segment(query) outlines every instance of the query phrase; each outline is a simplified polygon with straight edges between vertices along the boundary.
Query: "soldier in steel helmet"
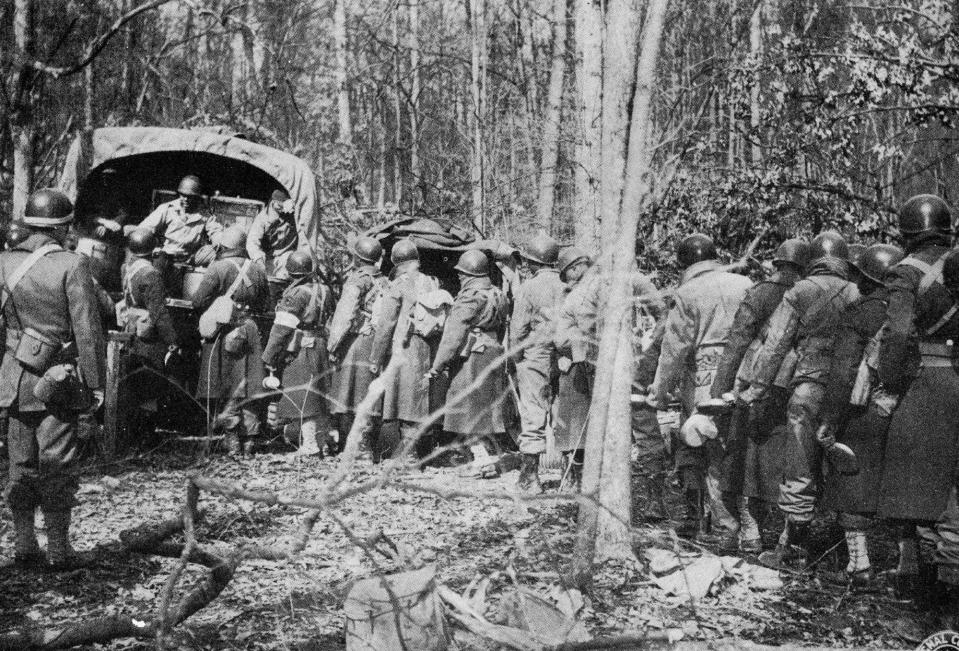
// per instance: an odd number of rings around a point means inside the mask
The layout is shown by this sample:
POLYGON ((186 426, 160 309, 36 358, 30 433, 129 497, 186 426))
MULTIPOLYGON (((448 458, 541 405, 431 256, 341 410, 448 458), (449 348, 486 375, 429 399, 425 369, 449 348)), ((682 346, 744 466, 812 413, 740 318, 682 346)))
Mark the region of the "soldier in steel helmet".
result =
POLYGON ((8 450, 10 466, 6 496, 14 518, 16 539, 15 563, 34 567, 49 562, 55 569, 73 566, 77 561, 68 536, 77 483, 75 468, 78 450, 78 418, 91 416, 103 402, 105 374, 105 343, 87 259, 61 247, 73 218, 73 207, 66 195, 49 188, 34 192, 27 201, 23 222, 28 232, 28 237, 0 255, 0 274, 3 278, 2 309, 6 332, 6 352, 0 365, 0 405, 9 415, 8 450), (43 510, 48 539, 46 559, 40 549, 34 531, 35 509, 43 510))
POLYGON ((554 430, 556 448, 563 453, 565 467, 560 490, 579 490, 581 483, 587 422, 590 407, 597 349, 597 324, 600 296, 598 275, 593 270, 592 261, 587 253, 578 247, 573 246, 562 249, 557 266, 567 290, 558 315, 554 341, 558 354, 559 379, 557 388, 554 430))
MULTIPOLYGON (((956 370, 955 342, 959 342, 959 310, 946 279, 953 227, 952 212, 944 200, 934 195, 918 195, 906 201, 899 211, 899 228, 907 256, 887 273, 886 282, 889 292, 886 325, 879 350, 879 381, 889 392, 902 396, 889 424, 878 503, 878 516, 902 523, 904 541, 915 524, 919 524, 918 563, 900 564, 901 578, 917 584, 916 598, 925 609, 945 616, 946 622, 929 622, 932 628, 954 627, 959 609, 959 508, 956 503, 954 474, 959 453, 959 426, 954 414, 959 398, 959 374, 956 370)), ((910 544, 903 549, 910 556, 910 544)))
POLYGON ((180 182, 177 189, 178 198, 160 205, 137 226, 125 226, 125 231, 129 232, 136 228, 146 228, 162 239, 161 246, 163 256, 173 260, 193 263, 201 266, 209 261, 196 259, 204 244, 217 245, 224 228, 203 206, 203 188, 200 179, 193 175, 186 175, 180 182))
POLYGON ((519 406, 522 429, 519 441, 522 463, 517 485, 520 489, 537 493, 543 491, 538 474, 541 455, 546 451, 546 432, 553 408, 554 388, 558 372, 554 339, 557 316, 566 292, 556 267, 560 247, 554 239, 544 234, 533 239, 521 253, 524 265, 531 274, 520 286, 517 292, 509 332, 510 347, 517 350, 516 357, 517 382, 520 401, 519 406))
MULTIPOLYGON (((667 316, 655 377, 648 390, 647 402, 653 408, 666 409, 671 392, 679 392, 685 419, 692 416, 698 403, 708 398, 711 385, 728 338, 735 313, 752 283, 748 278, 723 270, 717 259, 717 252, 712 239, 703 234, 693 234, 683 239, 677 249, 677 260, 683 271, 681 282, 674 296, 675 304, 667 316)), ((675 455, 677 468, 680 472, 684 490, 685 516, 677 534, 706 541, 710 531, 710 520, 705 517, 704 505, 708 499, 712 527, 719 533, 737 529, 737 523, 723 506, 718 485, 720 455, 718 446, 695 447, 681 441, 675 455)))
POLYGON ((383 422, 395 421, 400 433, 399 454, 405 455, 407 463, 416 463, 417 431, 429 424, 433 412, 441 406, 439 386, 434 375, 429 382, 422 381, 430 369, 442 331, 442 322, 437 318, 443 302, 452 303, 452 297, 441 290, 437 279, 420 271, 419 250, 412 239, 403 239, 393 245, 390 256, 393 267, 390 282, 383 294, 381 306, 374 327, 374 338, 370 359, 375 374, 386 367, 388 362, 395 367, 392 373, 384 376, 383 422), (445 299, 433 300, 445 294, 445 299))
POLYGON ((216 416, 214 427, 224 433, 223 443, 228 454, 235 455, 253 451, 253 438, 258 432, 260 421, 259 406, 256 402, 263 381, 262 350, 259 329, 252 316, 266 311, 269 301, 269 289, 266 274, 261 266, 252 264, 246 256, 245 244, 246 232, 235 226, 221 233, 217 260, 209 265, 192 299, 193 308, 198 314, 207 312, 219 297, 231 298, 234 306, 227 323, 222 323, 218 330, 203 341, 197 396, 207 407, 210 417, 216 416))
POLYGON ((489 260, 483 251, 474 249, 462 253, 455 268, 459 274, 460 288, 456 296, 433 362, 426 376, 426 380, 432 380, 445 370, 450 378, 444 415, 444 431, 463 436, 468 441, 474 458, 472 471, 481 478, 497 477, 499 473, 494 455, 496 437, 506 432, 503 408, 507 393, 506 363, 502 343, 508 312, 508 301, 504 292, 492 284, 489 274, 489 260))
POLYGON ((330 289, 316 277, 312 255, 302 251, 294 251, 286 257, 286 273, 291 280, 276 307, 274 322, 262 358, 267 370, 272 374, 278 373, 282 383, 283 391, 277 409, 277 418, 284 422, 290 435, 287 440, 298 440, 300 455, 320 455, 330 428, 328 400, 329 372, 326 335, 324 327, 333 309, 330 289))
MULTIPOLYGON (((373 307, 377 304, 388 282, 379 267, 383 247, 375 238, 358 237, 353 246, 353 266, 346 278, 330 324, 327 345, 330 361, 334 368, 330 397, 331 412, 335 419, 338 433, 338 448, 342 449, 363 401, 367 396, 370 383, 374 378, 370 362, 374 331, 373 307)), ((376 461, 379 455, 378 435, 382 401, 377 401, 361 419, 361 442, 370 448, 376 461)))
POLYGON ((153 252, 156 247, 156 237, 147 229, 135 229, 127 237, 127 260, 121 273, 123 297, 117 315, 119 328, 132 337, 126 369, 127 380, 121 384, 122 412, 126 415, 128 432, 137 432, 139 438, 148 438, 155 429, 159 398, 163 388, 158 376, 164 374, 164 362, 167 352, 178 345, 177 334, 165 301, 166 296, 161 276, 152 263, 153 252))
POLYGON ((828 581, 849 585, 855 589, 871 589, 879 586, 872 568, 866 542, 866 531, 875 512, 889 420, 896 401, 879 383, 877 377, 878 343, 882 326, 885 321, 889 292, 884 283, 886 273, 905 256, 904 251, 895 245, 875 244, 865 249, 854 262, 858 272, 858 286, 861 297, 846 308, 839 321, 840 329, 834 352, 819 436, 821 443, 830 444, 836 441, 849 447, 856 456, 858 468, 852 471, 826 473, 823 488, 823 506, 838 513, 838 523, 844 530, 848 553, 848 564, 843 572, 825 575, 828 581))
MULTIPOLYGON (((785 415, 794 356, 792 356, 765 396, 750 408, 735 407, 729 420, 720 486, 727 509, 739 520, 739 531, 730 531, 720 544, 724 551, 740 551, 758 554, 761 550, 760 528, 767 505, 777 503, 782 467, 785 415), (749 418, 754 409, 760 417, 749 418)), ((770 318, 780 303, 784 294, 802 277, 809 260, 809 243, 801 239, 789 239, 779 246, 772 259, 773 275, 750 288, 736 312, 727 344, 723 351, 710 392, 711 398, 723 398, 732 393, 744 391, 751 383, 756 353, 767 337, 770 318)))
MULTIPOLYGON (((808 559, 809 534, 820 486, 819 477, 823 452, 816 438, 831 370, 832 357, 840 330, 840 320, 847 306, 859 298, 858 288, 848 280, 848 246, 840 234, 828 230, 814 238, 810 248, 810 260, 806 276, 787 291, 770 319, 766 340, 757 355, 750 387, 738 395, 739 403, 750 408, 764 398, 781 377, 791 350, 795 350, 797 360, 790 383, 791 393, 787 408, 787 441, 783 479, 780 486, 779 507, 786 517, 786 527, 775 550, 769 550, 760 555, 760 561, 767 566, 778 568, 784 566, 804 567, 808 559)), ((766 420, 762 410, 750 410, 750 421, 766 420)))
POLYGON ((295 205, 287 190, 276 189, 272 193, 269 201, 253 220, 247 239, 247 252, 251 260, 266 268, 271 288, 271 302, 274 306, 282 294, 284 288, 291 280, 286 270, 286 260, 298 248, 299 236, 295 216, 295 205))

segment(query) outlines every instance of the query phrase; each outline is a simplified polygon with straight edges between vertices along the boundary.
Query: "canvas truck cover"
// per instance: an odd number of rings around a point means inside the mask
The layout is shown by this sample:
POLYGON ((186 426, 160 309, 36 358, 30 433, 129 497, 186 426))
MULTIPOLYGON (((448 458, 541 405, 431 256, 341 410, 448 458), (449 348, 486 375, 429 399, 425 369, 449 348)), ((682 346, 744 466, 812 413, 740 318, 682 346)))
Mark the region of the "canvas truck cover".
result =
POLYGON ((307 163, 296 156, 268 146, 258 144, 221 129, 182 129, 155 127, 117 127, 96 129, 90 134, 82 134, 76 138, 69 149, 58 187, 75 203, 81 186, 90 172, 111 161, 147 154, 189 152, 213 155, 248 164, 271 177, 289 193, 295 204, 295 213, 299 230, 309 244, 317 240, 319 225, 319 194, 315 177, 307 163))

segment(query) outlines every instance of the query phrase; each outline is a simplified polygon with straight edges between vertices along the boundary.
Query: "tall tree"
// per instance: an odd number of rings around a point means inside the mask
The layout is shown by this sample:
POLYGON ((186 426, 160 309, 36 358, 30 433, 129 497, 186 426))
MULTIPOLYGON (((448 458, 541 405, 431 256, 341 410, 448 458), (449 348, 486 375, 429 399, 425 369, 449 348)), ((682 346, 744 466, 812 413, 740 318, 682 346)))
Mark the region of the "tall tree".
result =
POLYGON ((576 150, 575 183, 576 206, 574 228, 576 243, 588 251, 595 251, 599 244, 600 201, 598 193, 602 146, 602 54, 604 25, 603 10, 599 0, 576 0, 575 36, 577 52, 578 117, 579 137, 576 150))
POLYGON ((567 0, 553 0, 553 31, 551 65, 546 111, 543 123, 538 199, 538 226, 544 230, 552 230, 555 188, 559 155, 559 144, 563 91, 566 69, 566 51, 568 7, 567 0))
POLYGON ((348 52, 346 0, 334 0, 333 23, 333 36, 335 51, 335 75, 337 91, 338 139, 352 154, 353 143, 348 78, 348 52))
MULTIPOLYGON (((421 175, 419 149, 419 136, 420 116, 419 105, 421 89, 420 52, 419 32, 420 28, 419 0, 408 0, 409 4, 410 64, 411 72, 410 115, 410 170, 413 181, 415 187, 420 187, 422 180, 421 175)), ((414 193, 414 204, 418 198, 414 193)))
POLYGON ((487 37, 486 20, 486 0, 469 0, 471 35, 471 90, 472 104, 471 111, 472 141, 471 154, 472 220, 475 227, 481 232, 485 232, 487 223, 485 199, 485 137, 486 85, 485 81, 487 37))

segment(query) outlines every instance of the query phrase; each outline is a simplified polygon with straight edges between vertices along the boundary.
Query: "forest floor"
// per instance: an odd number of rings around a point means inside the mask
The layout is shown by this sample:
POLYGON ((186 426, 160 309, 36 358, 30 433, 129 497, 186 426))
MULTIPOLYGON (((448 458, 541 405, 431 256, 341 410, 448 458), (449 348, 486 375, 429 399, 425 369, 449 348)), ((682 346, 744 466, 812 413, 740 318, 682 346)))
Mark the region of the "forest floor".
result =
MULTIPOLYGON (((299 459, 288 453, 262 453, 236 461, 215 454, 199 462, 182 450, 161 452, 128 460, 109 471, 88 466, 83 476, 73 532, 75 547, 91 560, 89 567, 66 573, 30 573, 8 567, 0 569, 0 633, 28 625, 48 626, 116 613, 151 615, 176 560, 128 553, 117 542, 120 531, 176 516, 184 501, 184 477, 189 470, 254 489, 291 491, 309 496, 333 470, 336 460, 299 459)), ((648 562, 610 562, 597 568, 592 591, 567 593, 566 602, 580 605, 577 616, 593 636, 665 630, 683 640, 742 639, 765 644, 916 648, 895 635, 893 621, 909 614, 910 606, 886 594, 851 594, 814 576, 783 576, 782 585, 759 585, 743 578, 745 565, 719 573, 708 595, 696 601, 668 594, 654 579, 648 562)), ((503 595, 517 583, 547 596, 561 593, 559 574, 567 564, 573 547, 576 504, 549 500, 524 506, 483 496, 486 492, 512 489, 516 470, 492 480, 460 478, 458 468, 431 468, 402 478, 444 490, 453 487, 474 493, 474 497, 449 499, 390 486, 359 494, 337 506, 335 516, 361 538, 380 530, 410 554, 437 567, 438 580, 459 592, 477 578, 489 577, 487 612, 491 620, 505 620, 497 611, 503 595)), ((353 581, 375 574, 374 564, 329 515, 322 515, 304 552, 293 562, 246 561, 220 596, 177 629, 179 648, 226 649, 343 649, 345 644, 343 602, 353 581)), ((207 514, 197 532, 199 543, 212 548, 250 541, 270 542, 293 532, 303 509, 258 504, 202 494, 199 505, 207 514)), ((675 550, 668 523, 648 525, 636 522, 636 541, 641 560, 651 549, 675 550)), ((832 546, 839 540, 836 528, 826 521, 817 529, 823 569, 841 568, 846 562, 832 546)), ((13 546, 9 512, 4 504, 0 522, 0 561, 9 560, 13 546)), ((893 544, 879 531, 873 563, 882 569, 892 564, 893 544)), ((456 648, 493 648, 474 636, 456 631, 456 648)), ((102 649, 151 648, 148 641, 114 640, 102 649)), ((355 471, 354 479, 370 478, 377 470, 368 465, 355 471)), ((191 565, 180 589, 201 577, 191 565)), ((700 549, 686 560, 713 559, 700 549)), ((671 510, 678 515, 678 497, 672 488, 671 510)))

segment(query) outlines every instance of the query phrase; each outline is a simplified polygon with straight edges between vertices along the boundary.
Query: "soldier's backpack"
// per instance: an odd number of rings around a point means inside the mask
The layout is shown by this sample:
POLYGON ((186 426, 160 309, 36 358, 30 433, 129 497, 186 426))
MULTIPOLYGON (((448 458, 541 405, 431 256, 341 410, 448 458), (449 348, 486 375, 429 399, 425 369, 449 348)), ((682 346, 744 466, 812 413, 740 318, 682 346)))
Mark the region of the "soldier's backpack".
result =
POLYGON ((135 304, 132 294, 131 284, 135 275, 140 271, 152 267, 151 263, 147 259, 137 258, 129 265, 123 280, 123 297, 115 306, 117 322, 122 330, 134 333, 137 338, 146 341, 156 337, 156 327, 148 310, 135 304))
POLYGON ((416 291, 416 301, 412 308, 410 316, 412 332, 424 338, 429 338, 442 332, 446 322, 454 298, 439 286, 439 282, 436 278, 423 274, 419 274, 416 291))
POLYGON ((233 322, 236 305, 233 297, 245 279, 251 264, 251 260, 246 260, 242 266, 231 260, 238 269, 238 275, 224 295, 217 297, 200 317, 198 326, 199 334, 205 339, 214 339, 222 327, 233 322))

